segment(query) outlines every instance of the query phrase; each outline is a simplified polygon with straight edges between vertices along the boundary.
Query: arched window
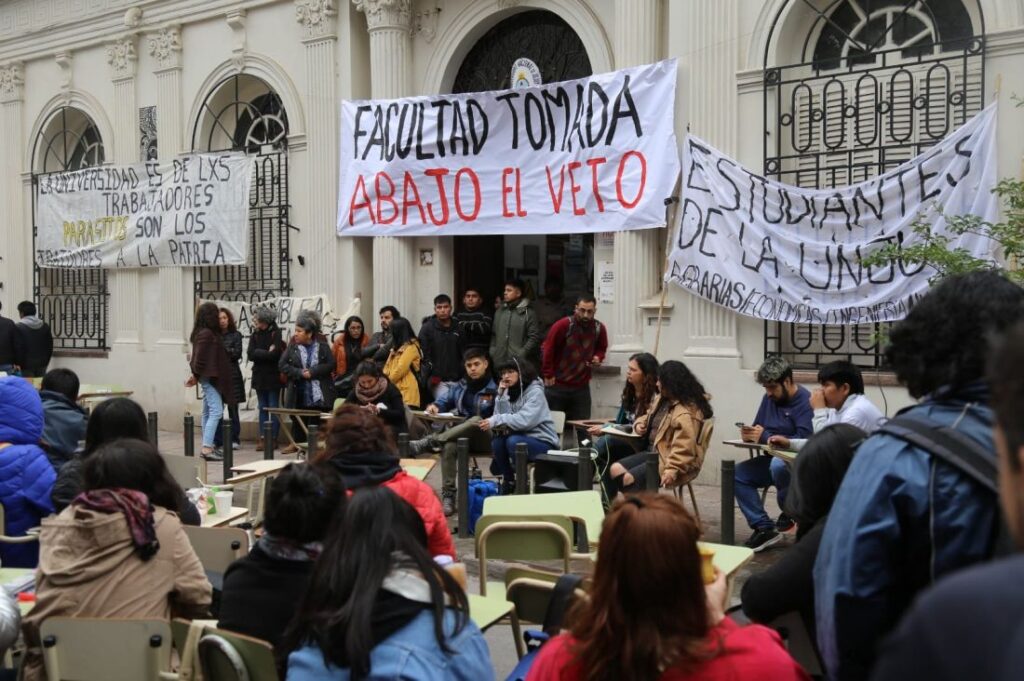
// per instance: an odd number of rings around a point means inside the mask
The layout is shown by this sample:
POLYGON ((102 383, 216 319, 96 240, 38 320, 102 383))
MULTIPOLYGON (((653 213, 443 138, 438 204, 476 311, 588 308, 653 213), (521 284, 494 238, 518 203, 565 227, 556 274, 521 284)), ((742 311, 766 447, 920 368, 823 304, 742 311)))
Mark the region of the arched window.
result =
MULTIPOLYGON (((980 110, 984 102, 984 30, 980 6, 972 13, 962 0, 838 0, 802 3, 792 0, 781 9, 766 50, 764 76, 764 172, 767 177, 803 187, 820 188, 853 184, 887 172, 936 144, 980 110), (771 56, 772 50, 782 53, 781 45, 802 46, 798 63, 778 65, 771 56), (785 27, 800 24, 803 35, 794 35, 785 27), (800 16, 802 20, 780 21, 784 14, 800 16)), ((869 366, 881 366, 879 338, 885 331, 881 324, 848 327, 766 323, 765 354, 782 354, 798 365, 815 366, 839 357, 869 366)))
POLYGON ((288 155, 287 150, 288 118, 280 97, 265 81, 252 75, 239 74, 222 81, 206 98, 193 131, 192 146, 193 151, 241 150, 255 157, 255 173, 250 199, 249 257, 247 265, 203 267, 196 268, 195 295, 200 299, 234 300, 254 302, 291 294, 289 243, 288 155))
MULTIPOLYGON (((51 326, 55 350, 107 350, 108 294, 106 270, 98 268, 41 268, 34 264, 34 293, 40 316, 51 326)), ((73 107, 62 107, 50 116, 35 142, 33 156, 33 185, 37 186, 37 177, 48 173, 72 171, 102 164, 105 160, 105 152, 101 136, 94 122, 85 112, 73 107)), ((34 227, 33 238, 37 235, 34 227)))

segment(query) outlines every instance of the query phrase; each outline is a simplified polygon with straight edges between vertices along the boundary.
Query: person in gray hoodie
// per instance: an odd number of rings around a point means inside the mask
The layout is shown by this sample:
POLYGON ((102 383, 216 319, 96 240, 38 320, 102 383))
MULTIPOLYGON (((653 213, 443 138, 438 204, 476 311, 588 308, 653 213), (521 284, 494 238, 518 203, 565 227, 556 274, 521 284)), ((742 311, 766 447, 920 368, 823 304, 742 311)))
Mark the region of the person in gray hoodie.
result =
POLYGON ((490 469, 492 474, 503 476, 503 493, 510 493, 515 487, 515 449, 518 444, 525 442, 531 462, 537 456, 557 447, 558 438, 544 392, 544 387, 534 367, 528 360, 513 357, 496 368, 500 381, 493 416, 478 423, 481 430, 492 432, 492 449, 493 457, 490 469))
POLYGON ((523 281, 518 279, 510 279, 505 282, 503 304, 496 310, 493 321, 490 355, 494 365, 501 365, 515 357, 537 363, 540 357, 540 347, 543 339, 536 312, 524 296, 525 285, 523 281))
POLYGON ((16 327, 21 336, 24 353, 21 369, 22 377, 44 377, 53 352, 53 339, 50 327, 37 316, 37 309, 35 304, 29 301, 23 301, 17 305, 20 319, 16 327))

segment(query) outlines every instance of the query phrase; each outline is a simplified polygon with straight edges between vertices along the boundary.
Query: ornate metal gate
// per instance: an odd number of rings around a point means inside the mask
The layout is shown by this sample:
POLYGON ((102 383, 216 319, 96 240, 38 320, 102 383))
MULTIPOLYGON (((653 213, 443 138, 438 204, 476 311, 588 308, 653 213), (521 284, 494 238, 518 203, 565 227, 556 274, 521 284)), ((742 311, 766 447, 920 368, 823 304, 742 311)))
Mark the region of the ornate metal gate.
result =
MULTIPOLYGON (((33 286, 40 317, 50 325, 56 350, 107 350, 108 301, 107 271, 99 268, 41 268, 33 264, 33 286)), ((56 172, 71 171, 102 164, 105 159, 103 143, 97 128, 85 113, 75 108, 63 107, 52 116, 37 139, 33 156, 35 167, 32 180, 33 190, 33 262, 37 232, 36 221, 36 193, 39 177, 56 172)))
POLYGON ((289 210, 287 138, 288 120, 280 98, 264 81, 252 76, 238 75, 230 78, 214 90, 203 105, 204 113, 196 124, 192 145, 194 151, 243 150, 255 157, 255 172, 249 202, 249 256, 247 265, 204 267, 196 268, 195 291, 196 298, 256 302, 273 297, 290 295, 289 210))
MULTIPOLYGON (((770 67, 766 50, 763 86, 764 108, 764 172, 767 177, 804 187, 822 188, 857 183, 890 170, 938 142, 982 108, 984 99, 984 65, 985 43, 983 25, 975 35, 970 14, 960 0, 838 0, 819 11, 804 42, 802 63, 770 67)), ((815 366, 843 357, 864 366, 880 367, 882 359, 877 338, 884 325, 834 326, 765 322, 765 355, 782 354, 798 366, 815 366)))

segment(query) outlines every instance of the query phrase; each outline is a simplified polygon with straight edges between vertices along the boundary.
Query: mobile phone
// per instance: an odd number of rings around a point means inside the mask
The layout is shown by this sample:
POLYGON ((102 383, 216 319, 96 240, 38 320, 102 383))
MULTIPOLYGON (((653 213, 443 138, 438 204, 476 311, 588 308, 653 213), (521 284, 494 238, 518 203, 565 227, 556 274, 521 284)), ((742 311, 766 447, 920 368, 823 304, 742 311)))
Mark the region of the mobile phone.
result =
POLYGON ((736 422, 735 425, 736 427, 741 428, 746 428, 747 426, 745 423, 741 422, 736 422))

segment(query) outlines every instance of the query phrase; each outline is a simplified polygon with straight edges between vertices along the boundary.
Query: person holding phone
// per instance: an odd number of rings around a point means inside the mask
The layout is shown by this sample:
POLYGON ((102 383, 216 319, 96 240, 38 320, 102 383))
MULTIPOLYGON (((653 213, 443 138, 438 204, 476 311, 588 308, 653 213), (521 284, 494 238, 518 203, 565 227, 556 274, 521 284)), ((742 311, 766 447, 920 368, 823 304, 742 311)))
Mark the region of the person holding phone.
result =
MULTIPOLYGON (((756 380, 766 390, 752 425, 737 423, 743 441, 764 444, 773 436, 784 436, 788 438, 808 438, 812 432, 812 411, 809 391, 795 384, 791 365, 782 357, 768 357, 757 371, 756 380)), ((783 512, 774 523, 764 508, 758 489, 772 485, 776 487, 778 505, 783 509, 790 480, 790 471, 784 461, 765 453, 737 464, 735 478, 735 498, 753 533, 744 545, 758 552, 781 540, 781 533, 793 528, 794 522, 783 512)))

